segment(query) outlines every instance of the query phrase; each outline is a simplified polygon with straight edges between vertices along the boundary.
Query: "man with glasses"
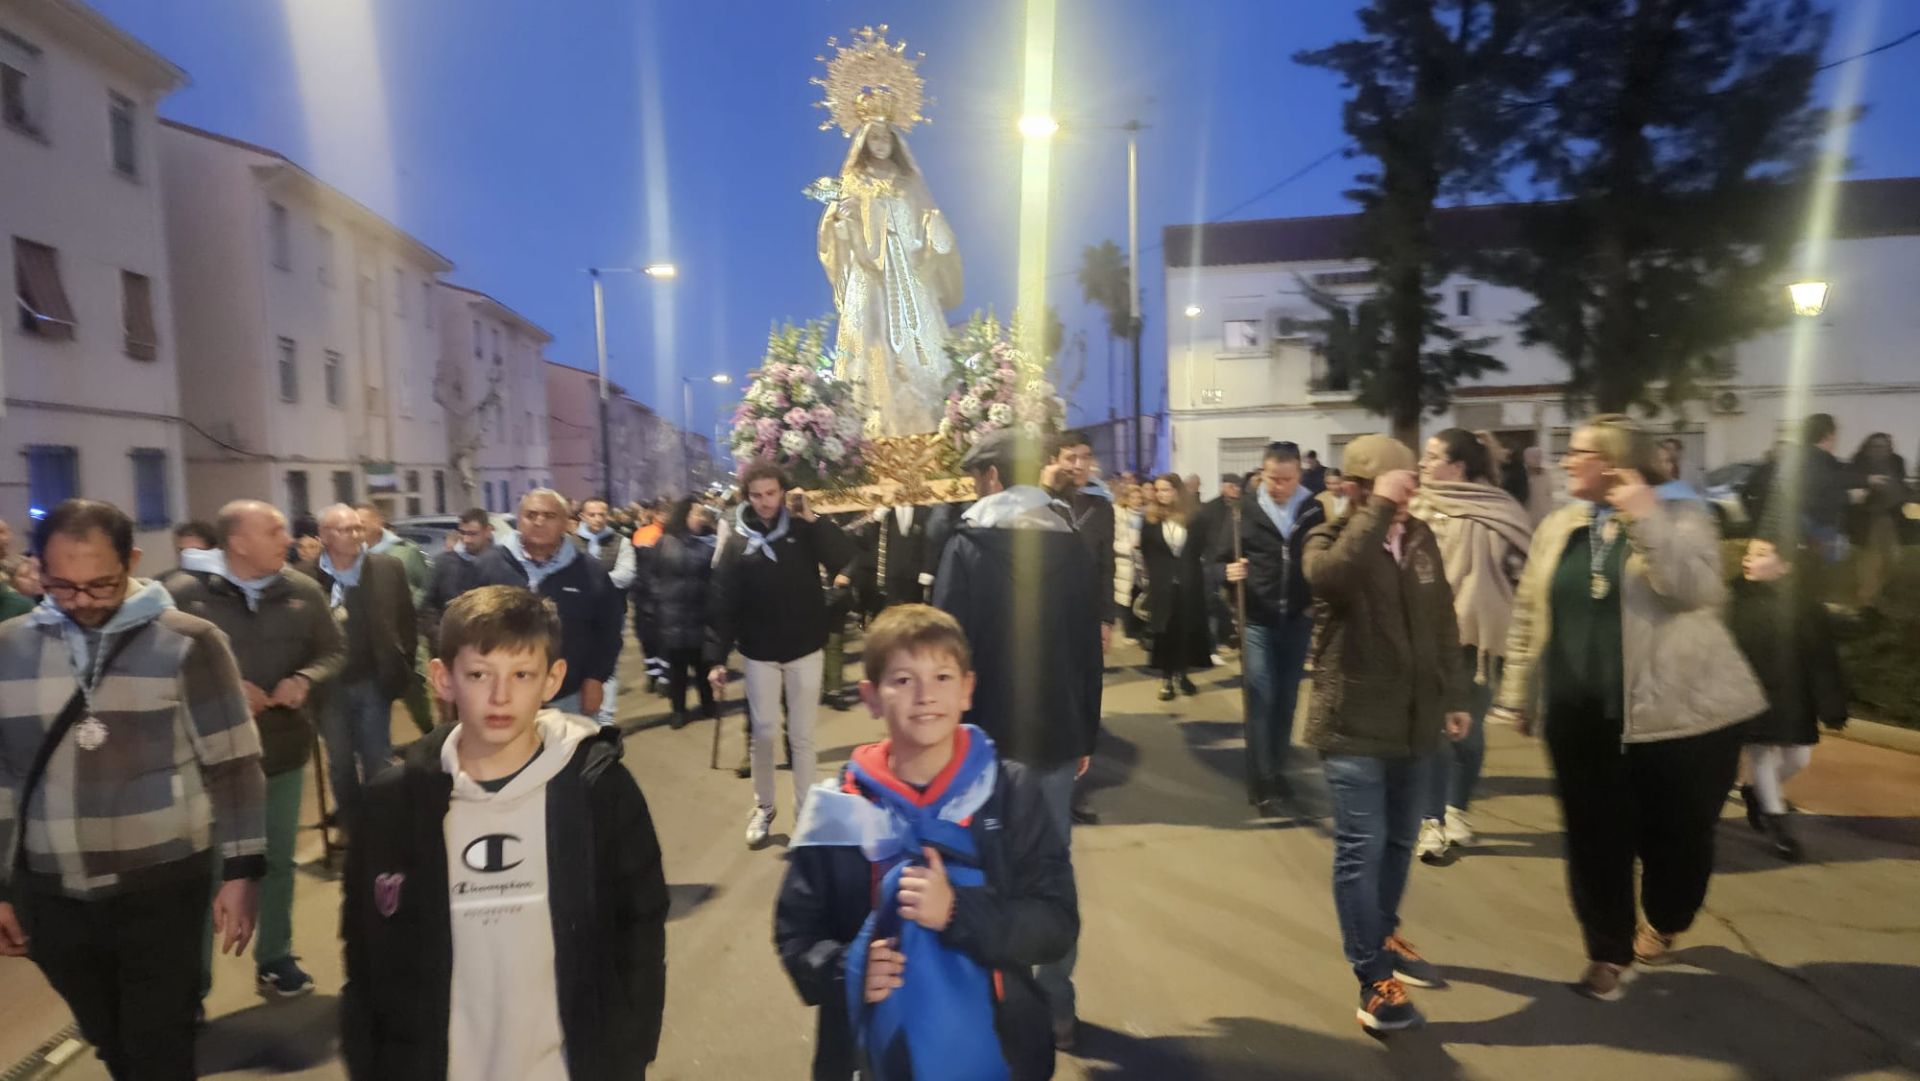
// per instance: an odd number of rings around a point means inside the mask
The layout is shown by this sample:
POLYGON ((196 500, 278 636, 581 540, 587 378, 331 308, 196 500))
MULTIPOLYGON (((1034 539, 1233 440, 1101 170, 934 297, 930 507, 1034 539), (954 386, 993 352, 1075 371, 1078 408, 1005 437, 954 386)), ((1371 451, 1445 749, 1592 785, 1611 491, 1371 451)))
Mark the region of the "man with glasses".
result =
POLYGON ((225 951, 240 952, 252 936, 266 845, 260 743, 234 661, 223 636, 207 621, 177 610, 161 585, 133 577, 140 558, 129 516, 109 504, 71 499, 54 508, 40 526, 46 590, 54 603, 0 628, 0 787, 13 797, 0 803, 0 956, 30 956, 71 1010, 113 1077, 194 1077, 194 1020, 201 969, 198 954, 217 852, 219 887, 212 895, 213 920, 225 951))
MULTIPOLYGON (((313 982, 292 953, 292 921, 294 846, 302 800, 303 774, 314 740, 310 698, 315 688, 337 677, 346 661, 345 645, 325 594, 313 579, 287 566, 288 531, 285 517, 274 507, 255 500, 237 500, 222 507, 215 525, 221 547, 182 553, 182 568, 166 577, 164 584, 180 608, 212 623, 225 633, 239 668, 246 699, 259 729, 266 780, 266 873, 261 886, 260 933, 255 945, 257 986, 266 995, 287 998, 312 992, 313 982)), ((206 944, 203 992, 211 987, 211 937, 206 944)))
POLYGON ((1242 662, 1246 688, 1244 721, 1248 758, 1249 800, 1265 814, 1278 814, 1292 793, 1285 774, 1298 695, 1312 633, 1312 592, 1303 573, 1303 552, 1308 534, 1327 520, 1322 507, 1302 483, 1302 458, 1297 444, 1281 440, 1267 445, 1259 478, 1239 500, 1237 518, 1241 556, 1234 561, 1232 539, 1214 550, 1225 562, 1225 579, 1232 584, 1245 583, 1246 609, 1242 662))
POLYGON ((555 602, 562 624, 562 657, 566 662, 566 676, 548 705, 568 713, 597 718, 603 704, 606 684, 613 676, 623 643, 624 591, 615 588, 606 570, 580 546, 568 541, 572 513, 568 500, 552 489, 535 489, 522 498, 517 513, 517 530, 477 559, 478 585, 508 585, 529 589, 555 602))

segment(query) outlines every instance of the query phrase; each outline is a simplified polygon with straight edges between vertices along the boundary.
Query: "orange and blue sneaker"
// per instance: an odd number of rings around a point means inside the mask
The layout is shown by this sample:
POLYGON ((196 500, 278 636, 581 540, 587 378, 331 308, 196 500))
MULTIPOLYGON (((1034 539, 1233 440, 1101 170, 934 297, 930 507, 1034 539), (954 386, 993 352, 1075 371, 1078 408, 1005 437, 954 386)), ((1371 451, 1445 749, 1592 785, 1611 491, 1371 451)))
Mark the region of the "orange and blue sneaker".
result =
POLYGON ((1378 1032, 1403 1030, 1421 1025, 1425 1019, 1410 1001, 1404 986, 1398 979, 1389 978, 1361 986, 1357 1019, 1368 1030, 1378 1032))
POLYGON ((1421 957, 1411 944, 1396 934, 1388 937, 1382 947, 1392 958, 1394 975, 1402 982, 1408 985, 1421 988, 1441 988, 1447 986, 1447 981, 1439 967, 1421 957))

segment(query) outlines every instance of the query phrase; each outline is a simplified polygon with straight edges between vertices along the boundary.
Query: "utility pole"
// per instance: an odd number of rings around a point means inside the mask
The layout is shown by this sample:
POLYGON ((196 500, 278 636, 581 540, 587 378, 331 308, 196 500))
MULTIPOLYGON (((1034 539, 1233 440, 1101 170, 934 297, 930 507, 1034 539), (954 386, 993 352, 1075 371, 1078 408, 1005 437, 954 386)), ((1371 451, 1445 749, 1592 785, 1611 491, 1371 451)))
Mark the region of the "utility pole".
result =
POLYGON ((1141 347, 1143 322, 1140 304, 1139 267, 1139 199, 1137 137, 1146 125, 1134 118, 1122 126, 1128 137, 1128 260, 1129 285, 1132 411, 1132 467, 1137 473, 1142 469, 1143 435, 1141 428, 1142 404, 1141 347))
POLYGON ((592 280, 598 367, 598 411, 600 434, 600 464, 602 471, 601 495, 610 507, 615 505, 611 471, 610 406, 603 288, 600 269, 588 269, 592 280))

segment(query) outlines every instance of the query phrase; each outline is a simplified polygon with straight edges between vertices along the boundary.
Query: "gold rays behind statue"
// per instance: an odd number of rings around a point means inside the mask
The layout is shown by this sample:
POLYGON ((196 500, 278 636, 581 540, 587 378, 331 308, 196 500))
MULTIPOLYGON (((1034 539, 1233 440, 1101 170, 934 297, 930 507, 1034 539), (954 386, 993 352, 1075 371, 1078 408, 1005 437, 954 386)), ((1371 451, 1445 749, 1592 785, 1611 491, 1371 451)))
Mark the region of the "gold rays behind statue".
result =
POLYGON ((828 38, 828 47, 836 49, 832 57, 815 57, 827 65, 827 76, 810 80, 825 90, 824 99, 814 104, 829 111, 829 119, 819 126, 826 131, 837 125, 848 138, 871 121, 884 121, 907 133, 918 123, 930 121, 920 111, 931 102, 924 97, 924 81, 917 72, 917 64, 925 55, 905 56, 906 43, 887 41, 888 25, 865 27, 855 33, 853 42, 842 47, 835 38, 828 38))

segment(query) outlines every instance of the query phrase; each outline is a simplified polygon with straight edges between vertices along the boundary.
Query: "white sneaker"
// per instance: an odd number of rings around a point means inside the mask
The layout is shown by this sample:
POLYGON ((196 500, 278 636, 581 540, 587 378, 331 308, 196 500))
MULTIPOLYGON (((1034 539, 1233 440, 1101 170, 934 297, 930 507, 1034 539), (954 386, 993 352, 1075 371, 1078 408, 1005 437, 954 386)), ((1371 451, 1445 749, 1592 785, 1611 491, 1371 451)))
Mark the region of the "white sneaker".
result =
POLYGON ((745 834, 746 843, 751 849, 763 846, 768 840, 771 825, 777 815, 775 809, 768 807, 756 807, 751 816, 745 834))
POLYGON ((1459 808, 1448 806, 1445 811, 1444 832, 1448 844, 1465 847, 1475 845, 1477 837, 1465 812, 1459 808))
POLYGON ((1424 862, 1432 864, 1442 862, 1448 850, 1448 836, 1440 820, 1426 819, 1422 823, 1418 840, 1415 849, 1415 854, 1424 862))

